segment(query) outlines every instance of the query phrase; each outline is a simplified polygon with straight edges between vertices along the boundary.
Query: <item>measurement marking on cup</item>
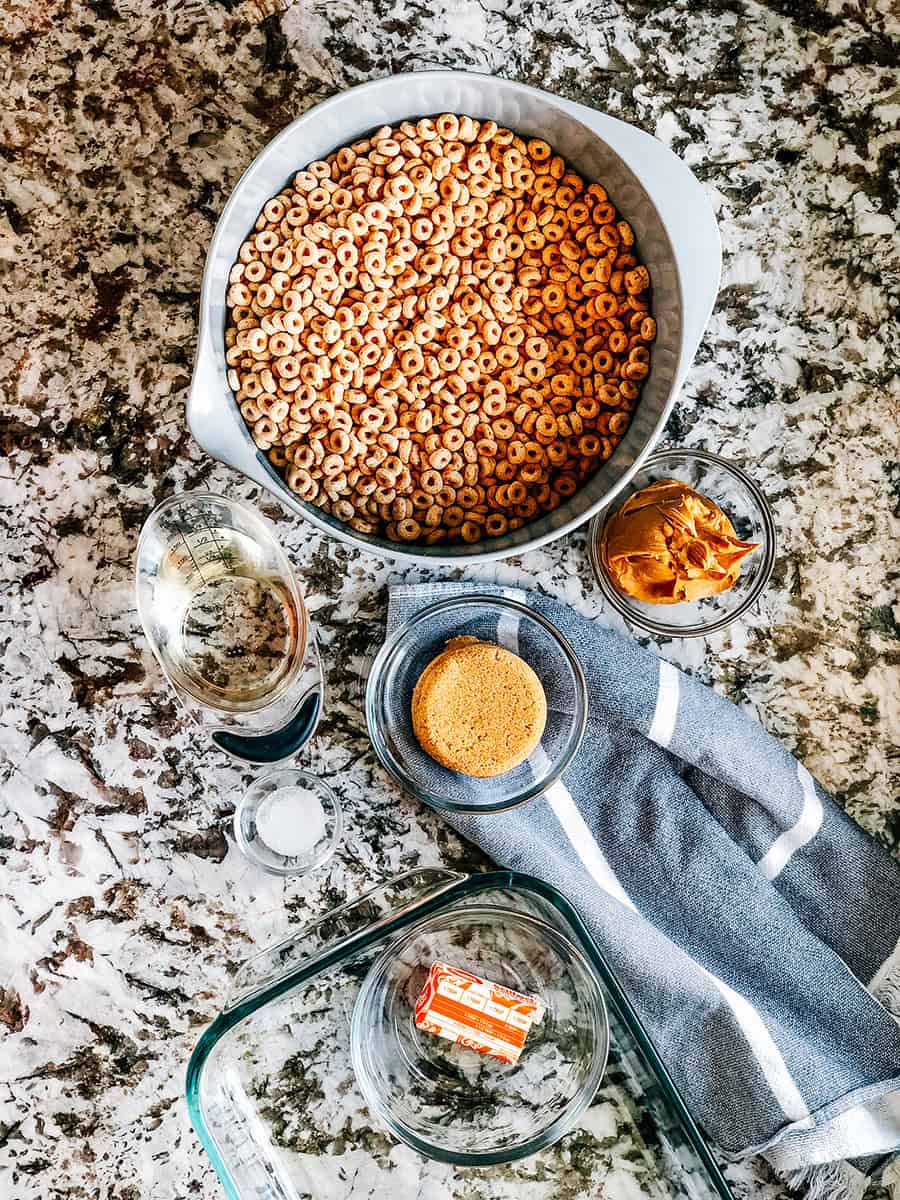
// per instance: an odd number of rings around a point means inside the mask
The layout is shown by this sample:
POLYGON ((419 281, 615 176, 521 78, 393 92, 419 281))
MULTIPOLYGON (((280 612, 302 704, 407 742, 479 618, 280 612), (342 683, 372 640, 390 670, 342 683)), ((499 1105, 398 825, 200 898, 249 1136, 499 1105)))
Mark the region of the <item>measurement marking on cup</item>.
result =
POLYGON ((198 561, 193 551, 193 549, 184 530, 178 530, 183 541, 189 557, 193 563, 196 572, 204 583, 208 582, 203 572, 201 564, 198 561))
POLYGON ((232 551, 230 547, 220 547, 216 532, 212 527, 206 524, 205 528, 209 531, 217 550, 219 558, 223 565, 230 567, 234 566, 232 551))
POLYGON ((211 582, 203 572, 203 566, 218 562, 227 567, 232 565, 231 556, 227 549, 221 546, 213 528, 205 522, 201 526, 187 532, 183 529, 179 529, 179 533, 196 571, 203 583, 211 582), (208 545, 209 540, 212 544, 212 549, 205 553, 195 554, 195 549, 199 552, 204 545, 208 545), (204 537, 204 533, 208 534, 208 539, 204 537))

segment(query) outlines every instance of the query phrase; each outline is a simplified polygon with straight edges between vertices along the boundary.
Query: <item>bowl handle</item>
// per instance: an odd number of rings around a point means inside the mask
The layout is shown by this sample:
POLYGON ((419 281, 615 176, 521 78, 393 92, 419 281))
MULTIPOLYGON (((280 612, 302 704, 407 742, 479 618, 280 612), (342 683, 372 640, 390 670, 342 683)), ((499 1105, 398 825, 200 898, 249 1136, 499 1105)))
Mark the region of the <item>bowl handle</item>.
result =
POLYGON ((237 405, 230 400, 230 392, 223 363, 213 343, 208 322, 201 320, 191 382, 186 407, 188 425, 195 440, 201 448, 214 458, 230 465, 256 482, 271 490, 271 481, 259 459, 259 455, 237 405))

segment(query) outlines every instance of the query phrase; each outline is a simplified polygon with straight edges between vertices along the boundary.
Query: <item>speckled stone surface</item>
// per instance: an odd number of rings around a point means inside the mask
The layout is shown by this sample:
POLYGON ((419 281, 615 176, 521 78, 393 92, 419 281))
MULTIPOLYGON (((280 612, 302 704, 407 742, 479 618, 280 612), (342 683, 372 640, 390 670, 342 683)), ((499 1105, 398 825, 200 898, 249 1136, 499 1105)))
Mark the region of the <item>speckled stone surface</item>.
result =
MULTIPOLYGON (((605 109, 654 133, 684 157, 707 186, 720 222, 726 258, 720 301, 667 433, 671 442, 714 449, 746 466, 771 498, 781 543, 774 579, 758 612, 709 642, 663 643, 659 651, 750 708, 806 762, 854 817, 893 850, 900 848, 897 790, 898 616, 896 596, 898 337, 889 327, 900 294, 898 16, 891 2, 832 4, 536 2, 302 0, 268 16, 265 1, 5 0, 0 1, 0 272, 0 385, 4 410, 0 480, 3 675, 0 732, 0 1194, 13 1200, 215 1198, 221 1191, 185 1117, 184 1067, 202 1028, 217 1012, 238 963, 261 945, 382 877, 418 863, 482 866, 477 854, 391 787, 372 759, 360 711, 358 673, 382 626, 390 565, 322 539, 193 446, 183 421, 204 252, 217 215, 245 165, 279 128, 314 103, 349 85, 392 72, 439 65, 505 74, 605 109), (330 778, 346 805, 347 839, 327 870, 286 885, 258 875, 236 852, 222 825, 249 776, 192 737, 137 629, 131 564, 138 530, 153 505, 172 491, 201 486, 262 502, 298 569, 329 665, 332 702, 307 762, 330 778)), ((602 1172, 619 1135, 613 1117, 571 1134, 543 1174, 516 1167, 493 1196, 631 1196, 602 1172)), ((580 535, 480 575, 541 586, 605 620, 580 535)), ((392 1172, 414 1169, 361 1127, 341 1147, 358 1178, 353 1196, 390 1195, 392 1172)), ((739 1196, 785 1196, 763 1164, 730 1170, 739 1196)), ((419 1195, 447 1195, 439 1175, 424 1173, 419 1195)))

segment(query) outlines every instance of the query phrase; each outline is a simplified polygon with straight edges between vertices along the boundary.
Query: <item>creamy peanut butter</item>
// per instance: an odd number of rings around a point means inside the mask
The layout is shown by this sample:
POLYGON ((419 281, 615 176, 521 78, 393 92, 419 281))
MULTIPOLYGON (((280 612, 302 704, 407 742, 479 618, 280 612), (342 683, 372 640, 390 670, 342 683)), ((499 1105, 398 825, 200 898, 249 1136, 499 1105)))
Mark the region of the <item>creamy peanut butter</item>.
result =
POLYGON ((741 562, 759 546, 739 540, 729 519, 718 505, 683 482, 669 479, 658 481, 631 496, 607 524, 600 552, 614 585, 629 596, 647 603, 668 604, 705 598, 730 589, 739 577, 741 562))

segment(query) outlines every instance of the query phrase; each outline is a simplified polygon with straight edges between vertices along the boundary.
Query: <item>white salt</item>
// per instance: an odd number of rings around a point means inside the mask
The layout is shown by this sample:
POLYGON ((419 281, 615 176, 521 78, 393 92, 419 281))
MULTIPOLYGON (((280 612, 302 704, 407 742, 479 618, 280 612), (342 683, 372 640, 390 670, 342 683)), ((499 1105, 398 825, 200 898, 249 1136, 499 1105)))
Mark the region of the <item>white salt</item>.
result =
POLYGON ((294 785, 276 790, 264 798, 256 813, 255 819, 258 837, 274 852, 287 858, 302 857, 309 854, 325 834, 326 821, 321 801, 316 793, 301 786, 294 785))

